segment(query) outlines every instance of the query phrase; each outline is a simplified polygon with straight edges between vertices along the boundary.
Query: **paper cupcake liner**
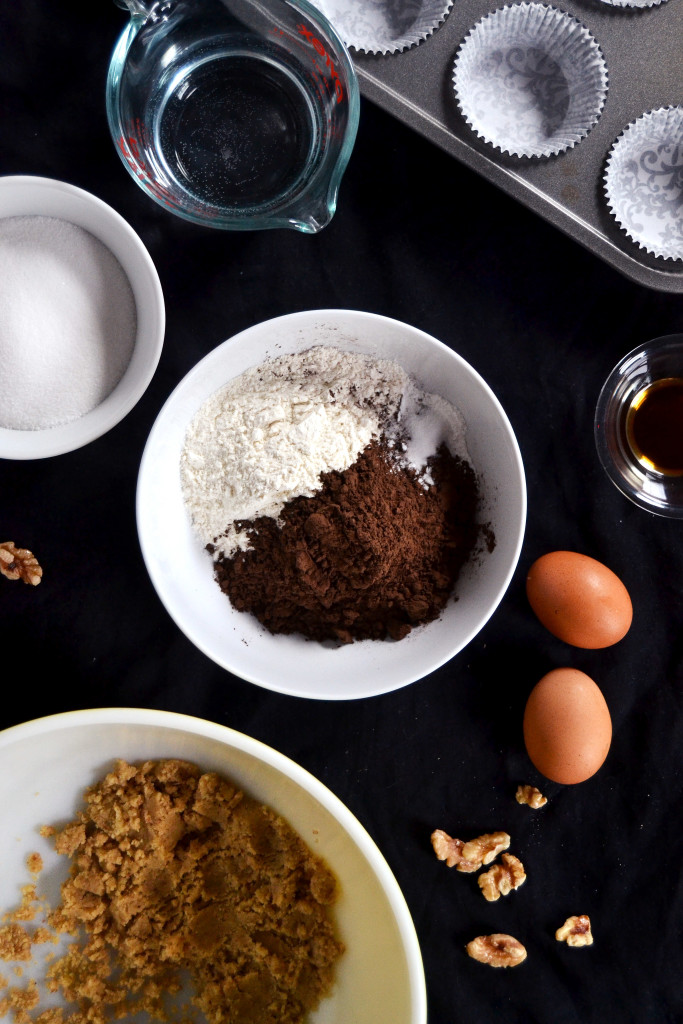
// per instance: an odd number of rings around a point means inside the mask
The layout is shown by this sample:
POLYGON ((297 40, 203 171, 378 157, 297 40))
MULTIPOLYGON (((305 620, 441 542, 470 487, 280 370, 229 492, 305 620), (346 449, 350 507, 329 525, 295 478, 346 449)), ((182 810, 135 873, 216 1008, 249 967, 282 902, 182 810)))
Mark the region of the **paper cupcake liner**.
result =
POLYGON ((644 9, 660 5, 667 0, 601 0, 601 2, 611 6, 619 8, 644 9))
POLYGON ((672 106, 647 112, 627 127, 614 142, 607 159, 604 181, 608 208, 620 226, 634 242, 653 255, 672 260, 683 260, 683 106, 672 106))
POLYGON ((472 28, 461 44, 455 58, 453 81, 457 103, 468 124, 479 137, 504 153, 520 157, 550 157, 571 148, 586 136, 599 119, 607 94, 607 68, 600 48, 588 29, 572 16, 550 6, 536 3, 522 3, 503 7, 487 15, 472 28))
POLYGON ((388 54, 403 51, 424 41, 443 23, 453 5, 453 0, 310 0, 333 25, 347 46, 369 54, 388 54))

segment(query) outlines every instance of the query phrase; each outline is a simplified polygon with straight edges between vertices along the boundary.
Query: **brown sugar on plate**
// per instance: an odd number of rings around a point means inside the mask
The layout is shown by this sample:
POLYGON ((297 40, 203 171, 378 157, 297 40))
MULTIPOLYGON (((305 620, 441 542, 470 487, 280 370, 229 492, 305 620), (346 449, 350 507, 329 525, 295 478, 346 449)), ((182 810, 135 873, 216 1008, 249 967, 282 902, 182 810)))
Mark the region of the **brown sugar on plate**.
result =
POLYGON ((38 1006, 40 995, 35 981, 30 980, 25 988, 9 987, 0 1007, 6 1013, 10 1011, 16 1024, 29 1024, 32 1020, 30 1013, 38 1006))
POLYGON ((338 892, 334 876, 282 817, 248 796, 227 779, 179 760, 160 760, 136 766, 120 761, 104 780, 87 790, 85 811, 56 835, 56 850, 72 858, 70 876, 63 885, 61 903, 49 917, 55 930, 80 937, 48 970, 48 987, 78 1007, 78 1021, 98 1024, 143 1010, 160 1020, 169 1019, 168 995, 179 995, 183 977, 190 977, 192 991, 181 1008, 185 1019, 202 1014, 210 1024, 298 1024, 331 989, 336 961, 344 953, 329 912, 338 892))
POLYGON ((27 867, 32 875, 37 875, 43 870, 43 860, 41 856, 38 852, 31 852, 27 858, 27 867))
POLYGON ((11 920, 15 922, 22 921, 33 921, 39 913, 39 903, 36 890, 36 885, 33 883, 22 886, 21 890, 22 896, 20 905, 13 910, 7 915, 7 919, 11 920))
POLYGON ((27 930, 17 923, 13 922, 0 927, 0 960, 7 961, 29 961, 31 957, 31 939, 27 930))

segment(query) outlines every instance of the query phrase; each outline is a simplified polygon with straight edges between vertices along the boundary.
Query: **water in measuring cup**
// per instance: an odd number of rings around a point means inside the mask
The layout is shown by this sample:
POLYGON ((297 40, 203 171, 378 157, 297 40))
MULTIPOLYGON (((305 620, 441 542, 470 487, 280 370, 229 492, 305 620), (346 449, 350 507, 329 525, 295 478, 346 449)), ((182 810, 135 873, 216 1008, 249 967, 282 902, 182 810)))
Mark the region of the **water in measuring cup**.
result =
POLYGON ((290 195, 309 175, 321 146, 320 115, 294 73, 264 55, 224 49, 181 69, 170 81, 158 107, 155 119, 156 148, 177 188, 204 204, 240 212, 270 205, 290 195))

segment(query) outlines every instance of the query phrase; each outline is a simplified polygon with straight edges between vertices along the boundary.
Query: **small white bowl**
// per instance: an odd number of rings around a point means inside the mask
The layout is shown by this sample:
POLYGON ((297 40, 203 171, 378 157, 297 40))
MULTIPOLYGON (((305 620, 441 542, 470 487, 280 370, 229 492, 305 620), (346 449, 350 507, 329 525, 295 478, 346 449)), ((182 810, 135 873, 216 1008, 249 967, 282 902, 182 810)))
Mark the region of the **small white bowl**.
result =
MULTIPOLYGON (((70 821, 82 806, 84 789, 100 780, 117 758, 137 762, 149 759, 180 758, 230 777, 248 793, 286 818, 307 844, 327 862, 339 881, 340 894, 333 913, 346 950, 337 967, 333 991, 310 1017, 310 1024, 426 1024, 426 990, 421 955, 411 916, 399 887, 385 859, 359 821, 321 782, 283 755, 256 740, 218 724, 182 715, 151 710, 110 708, 58 714, 19 725, 0 733, 0 776, 12 782, 3 791, 3 828, 0 837, 0 907, 4 912, 19 905, 22 886, 33 881, 25 864, 29 852, 39 852, 45 864, 38 883, 54 906, 69 865, 39 833, 40 826, 70 821)), ((25 977, 36 968, 27 963, 25 977)))
POLYGON ((342 310, 313 310, 283 316, 251 327, 214 349, 192 369, 166 401, 150 434, 141 462, 137 493, 138 534, 145 563, 156 591, 177 625, 200 650, 224 668, 246 680, 285 694, 328 700, 361 698, 389 692, 425 676, 462 650, 487 622, 505 593, 517 563, 524 533, 526 510, 526 488, 520 452, 508 418, 488 385, 462 357, 433 337, 407 324, 371 313, 342 310), (490 523, 496 539, 495 548, 468 561, 456 586, 457 601, 451 600, 437 620, 417 628, 399 642, 366 640, 335 647, 310 641, 298 635, 272 635, 252 616, 235 610, 214 579, 212 560, 194 534, 181 492, 180 458, 187 427, 202 403, 224 383, 271 356, 298 352, 319 344, 398 362, 427 391, 436 393, 459 408, 467 427, 466 444, 481 487, 481 523, 490 523))
POLYGON ((61 181, 35 176, 0 176, 0 218, 23 216, 40 216, 57 218, 71 223, 87 231, 104 244, 119 262, 131 285, 136 307, 137 327, 132 357, 120 381, 103 401, 88 413, 69 422, 48 428, 32 430, 0 428, 0 458, 20 460, 37 459, 62 454, 79 448, 103 435, 122 420, 143 395, 156 369, 163 345, 165 326, 165 307, 160 281, 154 264, 140 238, 120 214, 100 199, 85 190, 61 181))

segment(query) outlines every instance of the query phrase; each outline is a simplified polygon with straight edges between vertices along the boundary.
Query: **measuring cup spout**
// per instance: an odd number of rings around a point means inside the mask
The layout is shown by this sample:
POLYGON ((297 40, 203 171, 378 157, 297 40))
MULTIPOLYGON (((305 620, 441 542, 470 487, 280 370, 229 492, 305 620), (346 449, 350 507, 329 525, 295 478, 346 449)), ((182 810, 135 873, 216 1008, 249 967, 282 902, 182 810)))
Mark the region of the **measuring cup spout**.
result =
POLYGON ((114 0, 115 4, 121 8, 128 11, 132 17, 145 18, 150 14, 152 8, 156 6, 156 0, 128 0, 114 0))
POLYGON ((305 210, 300 209, 289 218, 289 226, 306 234, 313 234, 322 230, 330 221, 335 211, 336 202, 334 199, 331 204, 323 200, 312 205, 308 202, 305 210))

